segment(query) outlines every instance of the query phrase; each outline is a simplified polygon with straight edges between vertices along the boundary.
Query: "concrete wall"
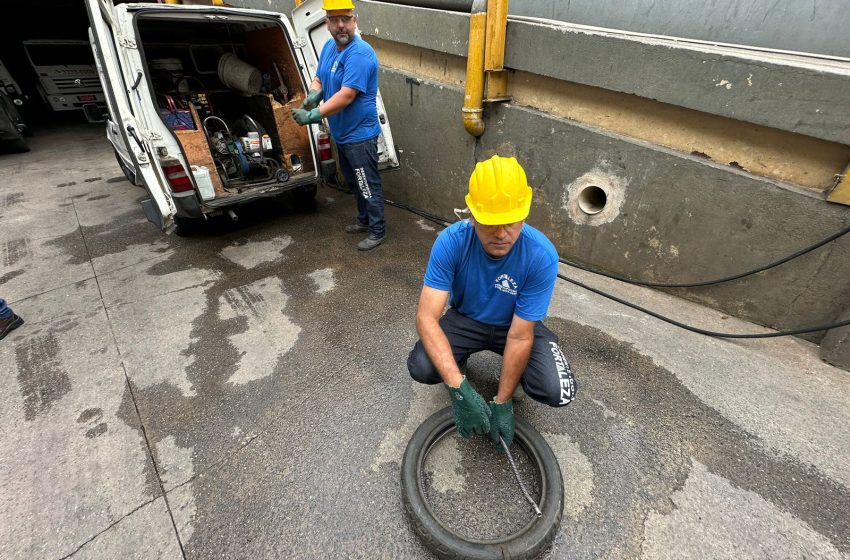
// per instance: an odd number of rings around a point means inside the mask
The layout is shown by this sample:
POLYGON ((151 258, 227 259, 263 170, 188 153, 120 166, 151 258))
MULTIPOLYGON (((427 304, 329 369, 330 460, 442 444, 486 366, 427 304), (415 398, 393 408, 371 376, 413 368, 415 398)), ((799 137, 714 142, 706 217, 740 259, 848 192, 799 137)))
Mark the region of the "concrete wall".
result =
POLYGON ((850 13, 845 0, 806 0, 778 2, 774 0, 717 0, 710 2, 701 0, 554 0, 510 0, 510 13, 547 18, 594 26, 607 27, 645 33, 673 36, 848 57, 850 52, 844 31, 850 24, 850 13))
MULTIPOLYGON (((478 141, 465 132, 459 117, 464 95, 454 69, 466 50, 467 19, 458 14, 360 1, 360 31, 389 59, 411 47, 420 54, 405 67, 400 59, 382 68, 381 87, 401 155, 402 171, 385 175, 388 197, 449 217, 462 200, 473 163, 496 153, 519 157, 536 192, 530 222, 548 233, 564 257, 636 278, 675 281, 703 280, 740 272, 790 253, 850 223, 850 209, 824 202, 823 191, 764 177, 696 155, 516 103, 504 103, 486 106, 487 131, 478 141), (583 185, 604 185, 609 202, 602 214, 591 217, 577 211, 575 197, 583 185)), ((850 158, 846 127, 838 126, 850 111, 843 94, 850 80, 847 68, 813 65, 806 61, 753 59, 734 52, 716 53, 614 37, 510 23, 506 62, 514 71, 547 76, 566 85, 588 82, 602 91, 619 91, 724 119, 731 126, 753 121, 771 131, 782 130, 804 143, 815 137, 829 142, 840 154, 830 164, 836 174, 850 158), (739 95, 726 95, 760 71, 765 79, 739 95), (734 71, 733 88, 716 85, 734 71)), ((785 329, 831 322, 850 306, 850 239, 844 237, 825 248, 758 276, 724 285, 683 291, 682 295, 770 327, 785 329)), ((823 331, 808 337, 819 341, 823 331)))

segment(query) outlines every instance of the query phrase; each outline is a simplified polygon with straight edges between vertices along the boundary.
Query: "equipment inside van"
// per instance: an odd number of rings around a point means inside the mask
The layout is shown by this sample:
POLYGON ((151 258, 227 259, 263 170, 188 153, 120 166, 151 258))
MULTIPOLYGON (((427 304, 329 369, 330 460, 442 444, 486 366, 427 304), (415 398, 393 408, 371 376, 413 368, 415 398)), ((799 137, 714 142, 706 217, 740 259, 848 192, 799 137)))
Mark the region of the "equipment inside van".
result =
MULTIPOLYGON (((300 106, 317 65, 318 51, 328 35, 318 0, 305 0, 298 9, 311 17, 299 25, 299 37, 283 13, 216 6, 126 3, 114 5, 112 0, 85 0, 91 21, 90 38, 108 107, 107 134, 127 179, 146 188, 150 197, 141 202, 147 218, 166 232, 187 229, 193 220, 225 212, 233 218, 235 205, 290 191, 302 199, 313 199, 319 182, 337 171, 325 125, 298 126, 290 110, 300 106)), ((399 167, 379 91, 377 112, 382 126, 378 169, 399 167)))
POLYGON ((292 48, 280 27, 272 22, 240 22, 231 18, 219 20, 168 17, 164 14, 140 15, 137 20, 141 49, 147 64, 149 77, 160 116, 180 142, 189 164, 209 169, 215 198, 224 198, 270 184, 285 183, 291 178, 314 173, 316 169, 307 128, 296 125, 291 116, 289 91, 297 92, 297 104, 301 102, 304 88, 298 66, 292 54, 292 48))

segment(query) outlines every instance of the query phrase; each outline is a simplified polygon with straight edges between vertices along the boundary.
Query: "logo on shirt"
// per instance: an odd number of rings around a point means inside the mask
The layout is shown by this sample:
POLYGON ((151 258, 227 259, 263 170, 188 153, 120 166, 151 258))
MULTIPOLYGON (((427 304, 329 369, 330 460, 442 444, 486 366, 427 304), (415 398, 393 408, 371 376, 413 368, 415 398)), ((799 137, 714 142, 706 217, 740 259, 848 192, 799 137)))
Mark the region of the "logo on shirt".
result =
POLYGON ((501 274, 496 278, 494 287, 498 290, 513 296, 517 296, 517 285, 516 281, 506 274, 501 274))
POLYGON ((330 70, 331 73, 335 73, 337 69, 338 65, 338 60, 335 60, 330 70))

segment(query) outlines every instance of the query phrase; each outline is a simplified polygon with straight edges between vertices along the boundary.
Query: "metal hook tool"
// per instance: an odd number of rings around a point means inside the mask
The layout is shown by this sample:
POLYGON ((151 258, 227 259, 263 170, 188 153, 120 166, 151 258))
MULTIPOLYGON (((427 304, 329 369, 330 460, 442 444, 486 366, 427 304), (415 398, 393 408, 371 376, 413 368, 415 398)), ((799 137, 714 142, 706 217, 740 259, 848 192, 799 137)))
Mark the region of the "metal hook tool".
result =
POLYGON ((532 498, 526 488, 521 479, 517 468, 515 462, 509 449, 503 438, 500 435, 500 441, 508 459, 516 480, 522 492, 526 499, 532 506, 536 513, 537 517, 542 517, 542 513, 537 504, 532 498))

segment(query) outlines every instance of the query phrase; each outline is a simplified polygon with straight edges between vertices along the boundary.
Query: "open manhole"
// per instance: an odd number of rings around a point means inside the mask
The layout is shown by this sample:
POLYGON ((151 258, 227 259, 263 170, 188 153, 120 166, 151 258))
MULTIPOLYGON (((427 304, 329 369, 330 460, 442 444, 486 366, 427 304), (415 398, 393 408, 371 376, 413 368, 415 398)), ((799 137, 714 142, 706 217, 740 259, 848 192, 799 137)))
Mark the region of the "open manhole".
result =
POLYGON ((441 558, 497 559, 509 558, 534 559, 550 544, 558 529, 563 509, 563 483, 560 470, 554 455, 542 436, 521 418, 517 418, 516 433, 511 452, 518 474, 532 500, 538 505, 542 515, 538 516, 523 494, 515 479, 507 456, 492 446, 488 436, 475 436, 469 440, 462 439, 456 431, 450 406, 434 414, 419 427, 409 442, 402 464, 402 492, 404 504, 416 532, 430 549, 441 558))

